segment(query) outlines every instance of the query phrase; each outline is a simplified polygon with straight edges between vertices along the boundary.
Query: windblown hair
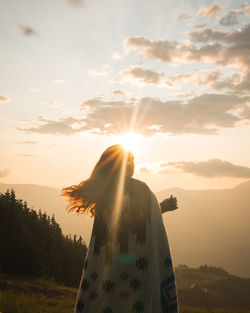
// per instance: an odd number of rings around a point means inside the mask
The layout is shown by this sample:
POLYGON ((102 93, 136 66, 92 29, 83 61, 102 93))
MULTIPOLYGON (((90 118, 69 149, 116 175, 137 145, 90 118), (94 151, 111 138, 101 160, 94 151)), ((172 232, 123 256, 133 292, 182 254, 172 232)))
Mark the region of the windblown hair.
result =
POLYGON ((62 189, 62 195, 66 197, 69 203, 66 209, 70 212, 75 211, 78 215, 86 213, 91 215, 91 217, 95 216, 100 208, 104 209, 106 205, 114 200, 115 194, 121 172, 122 170, 124 174, 124 182, 126 188, 126 181, 131 178, 134 172, 134 157, 130 151, 117 144, 109 147, 103 153, 95 166, 89 179, 81 182, 77 185, 73 185, 62 189))

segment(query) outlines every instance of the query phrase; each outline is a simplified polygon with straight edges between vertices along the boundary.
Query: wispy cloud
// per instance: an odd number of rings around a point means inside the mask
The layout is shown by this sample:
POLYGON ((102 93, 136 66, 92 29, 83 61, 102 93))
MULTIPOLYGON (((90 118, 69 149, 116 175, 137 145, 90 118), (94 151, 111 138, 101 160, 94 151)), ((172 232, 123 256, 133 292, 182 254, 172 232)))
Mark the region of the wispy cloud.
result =
POLYGON ((45 101, 40 104, 44 105, 54 108, 60 107, 62 105, 58 102, 50 101, 45 101))
POLYGON ((6 102, 10 101, 10 98, 2 94, 0 94, 0 102, 6 102))
POLYGON ((200 17, 213 17, 217 15, 223 10, 223 7, 217 4, 213 5, 209 7, 204 7, 198 10, 200 11, 197 12, 197 16, 200 17))
POLYGON ((73 6, 77 6, 75 7, 79 6, 82 6, 85 2, 85 0, 65 0, 67 3, 73 6))
POLYGON ((91 76, 105 76, 109 73, 105 70, 101 69, 94 69, 92 70, 91 70, 87 73, 91 76))
POLYGON ((246 178, 250 178, 250 168, 246 166, 238 165, 232 163, 228 161, 219 159, 212 159, 205 161, 189 161, 167 162, 161 161, 149 162, 138 165, 137 169, 140 172, 151 172, 163 174, 171 174, 177 172, 181 172, 191 174, 198 176, 210 178, 217 177, 225 177, 246 178))
POLYGON ((225 15, 223 16, 219 19, 219 23, 224 26, 231 26, 235 25, 239 23, 238 18, 239 15, 243 15, 244 14, 242 10, 236 9, 234 9, 230 11, 225 15))
POLYGON ((125 93, 124 91, 119 89, 116 89, 112 91, 112 95, 115 96, 125 96, 126 95, 126 91, 125 93))
POLYGON ((24 144, 33 145, 39 143, 37 141, 29 140, 21 142, 16 142, 16 144, 24 144))
POLYGON ((19 25, 19 27, 23 35, 30 37, 34 36, 38 37, 39 35, 36 30, 29 26, 25 25, 19 25))
POLYGON ((247 17, 248 16, 250 16, 250 5, 249 5, 245 7, 247 17))
POLYGON ((33 122, 41 124, 34 127, 26 127, 18 128, 18 130, 28 133, 53 134, 51 135, 72 135, 78 133, 83 129, 86 129, 80 125, 83 121, 83 120, 71 117, 66 118, 62 118, 58 120, 53 120, 45 119, 41 116, 38 120, 34 120, 33 122))
POLYGON ((187 162, 183 161, 179 162, 170 162, 161 165, 162 171, 160 172, 164 173, 164 167, 177 169, 185 173, 189 173, 197 176, 210 177, 231 177, 246 178, 250 178, 250 168, 245 166, 237 165, 227 161, 218 159, 212 159, 207 161, 191 162, 187 162))
POLYGON ((123 58, 123 56, 120 52, 116 51, 115 50, 112 54, 112 58, 116 60, 119 60, 123 58))
POLYGON ((187 14, 183 13, 178 16, 178 20, 183 20, 192 19, 192 16, 191 16, 187 14))
POLYGON ((195 24, 193 25, 195 29, 196 28, 203 28, 208 25, 207 24, 206 22, 201 24, 199 23, 200 24, 195 24))
POLYGON ((185 74, 178 74, 172 75, 167 78, 166 83, 167 85, 172 87, 176 85, 180 87, 180 83, 188 85, 194 85, 192 84, 199 85, 206 85, 212 87, 215 85, 218 80, 222 75, 220 71, 218 70, 201 70, 195 73, 185 74))
POLYGON ((152 85, 158 85, 160 82, 161 78, 164 74, 158 71, 155 71, 143 68, 139 66, 130 66, 129 68, 123 71, 123 75, 130 78, 130 80, 145 84, 152 85))

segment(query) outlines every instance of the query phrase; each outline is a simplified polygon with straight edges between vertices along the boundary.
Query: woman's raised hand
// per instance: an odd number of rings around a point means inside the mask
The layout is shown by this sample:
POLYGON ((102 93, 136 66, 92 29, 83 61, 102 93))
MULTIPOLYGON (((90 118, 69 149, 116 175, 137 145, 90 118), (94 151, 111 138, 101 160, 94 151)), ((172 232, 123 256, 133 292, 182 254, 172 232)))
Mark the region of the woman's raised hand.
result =
POLYGON ((177 198, 172 196, 171 194, 170 198, 167 198, 165 199, 160 203, 161 209, 162 214, 168 211, 173 211, 177 209, 178 209, 177 202, 177 198))

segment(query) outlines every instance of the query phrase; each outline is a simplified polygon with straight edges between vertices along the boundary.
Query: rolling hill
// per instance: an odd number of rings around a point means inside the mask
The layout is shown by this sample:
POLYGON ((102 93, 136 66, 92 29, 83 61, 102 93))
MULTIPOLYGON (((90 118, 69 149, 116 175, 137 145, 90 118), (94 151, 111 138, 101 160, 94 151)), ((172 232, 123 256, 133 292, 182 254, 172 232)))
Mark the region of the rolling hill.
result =
POLYGON ((196 267, 202 264, 207 264, 224 268, 228 271, 237 275, 250 277, 250 192, 250 180, 231 189, 217 190, 184 190, 176 188, 161 191, 157 194, 159 201, 173 194, 178 198, 179 210, 167 213, 164 217, 164 220, 172 249, 174 260, 176 264, 186 264, 196 267))

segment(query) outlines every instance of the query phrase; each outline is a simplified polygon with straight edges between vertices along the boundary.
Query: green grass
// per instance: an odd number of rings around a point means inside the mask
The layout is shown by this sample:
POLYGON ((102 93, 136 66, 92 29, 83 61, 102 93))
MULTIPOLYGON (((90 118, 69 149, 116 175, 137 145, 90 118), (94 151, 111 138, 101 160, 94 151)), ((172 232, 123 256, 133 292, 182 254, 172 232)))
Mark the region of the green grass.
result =
POLYGON ((4 292, 0 298, 0 312, 5 313, 35 313, 33 312, 42 313, 66 313, 73 312, 74 300, 72 297, 50 297, 39 294, 29 294, 31 295, 23 294, 18 294, 11 292, 4 292))
POLYGON ((12 279, 0 276, 0 312, 3 313, 72 313, 77 293, 77 289, 63 286, 55 283, 55 282, 42 279, 12 279))
POLYGON ((219 308, 192 308, 180 306, 180 313, 250 313, 250 310, 241 309, 237 309, 219 308))
MULTIPOLYGON (((77 289, 63 286, 52 281, 41 279, 24 279, 10 278, 0 275, 0 313, 73 313, 73 311, 77 293, 77 289)), ((250 313, 250 310, 238 309, 215 309, 193 308, 184 307, 180 306, 180 313, 250 313)))

